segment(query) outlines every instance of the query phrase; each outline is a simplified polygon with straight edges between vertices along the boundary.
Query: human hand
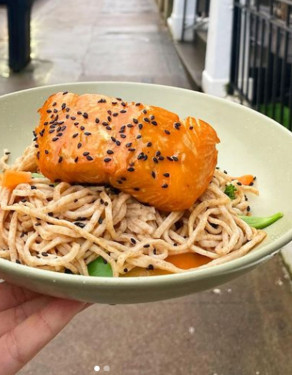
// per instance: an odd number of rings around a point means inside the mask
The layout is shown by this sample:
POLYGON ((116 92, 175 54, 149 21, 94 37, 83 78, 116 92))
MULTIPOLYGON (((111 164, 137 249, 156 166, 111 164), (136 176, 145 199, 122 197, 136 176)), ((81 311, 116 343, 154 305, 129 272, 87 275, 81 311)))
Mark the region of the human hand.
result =
POLYGON ((86 307, 86 303, 55 298, 42 295, 29 291, 23 288, 17 287, 4 282, 0 284, 0 375, 13 375, 18 371, 30 360, 66 326, 75 315, 86 307))

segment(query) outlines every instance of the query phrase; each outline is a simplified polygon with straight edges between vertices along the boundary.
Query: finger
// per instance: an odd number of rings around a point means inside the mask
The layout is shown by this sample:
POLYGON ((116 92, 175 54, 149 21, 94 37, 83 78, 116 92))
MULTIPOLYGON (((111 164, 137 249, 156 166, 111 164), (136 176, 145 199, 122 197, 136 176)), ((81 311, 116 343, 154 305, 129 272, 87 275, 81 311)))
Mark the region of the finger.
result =
POLYGON ((13 307, 23 303, 33 298, 40 296, 38 293, 32 292, 23 288, 8 284, 9 283, 3 282, 5 283, 0 283, 0 311, 2 311, 13 307))
POLYGON ((36 312, 48 304, 53 298, 42 296, 44 297, 35 298, 29 301, 24 302, 24 303, 14 307, 6 310, 0 313, 0 337, 18 325, 23 321, 36 312))
POLYGON ((42 309, 31 316, 26 320, 3 336, 0 340, 1 366, 0 371, 0 375, 13 375, 27 363, 39 351, 62 330, 67 323, 80 311, 84 308, 84 303, 74 301, 55 299, 42 309))

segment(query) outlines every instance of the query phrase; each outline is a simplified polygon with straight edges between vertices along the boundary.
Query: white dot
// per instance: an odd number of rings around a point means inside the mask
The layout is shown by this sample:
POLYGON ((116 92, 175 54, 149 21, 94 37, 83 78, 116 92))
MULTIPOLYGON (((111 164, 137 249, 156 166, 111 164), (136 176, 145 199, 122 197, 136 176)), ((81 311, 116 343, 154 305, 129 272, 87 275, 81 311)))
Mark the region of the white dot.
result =
POLYGON ((103 370, 107 372, 110 371, 110 366, 106 365, 103 367, 103 370))
POLYGON ((221 289, 217 288, 215 288, 214 290, 213 288, 213 293, 216 294, 221 294, 221 289))
POLYGON ((94 371, 98 372, 99 370, 100 372, 100 366, 96 365, 94 368, 94 371))
POLYGON ((193 327, 189 327, 189 332, 190 334, 194 334, 195 330, 195 328, 193 327))

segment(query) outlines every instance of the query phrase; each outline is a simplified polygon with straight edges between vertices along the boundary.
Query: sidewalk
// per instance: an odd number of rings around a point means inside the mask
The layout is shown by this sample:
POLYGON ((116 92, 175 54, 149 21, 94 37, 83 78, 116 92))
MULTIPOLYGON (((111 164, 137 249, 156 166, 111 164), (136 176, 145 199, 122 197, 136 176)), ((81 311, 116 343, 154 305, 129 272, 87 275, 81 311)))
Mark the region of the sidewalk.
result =
MULTIPOLYGON (((291 345, 292 341, 292 297, 290 281, 283 268, 280 257, 276 257, 253 271, 217 289, 174 300, 148 304, 121 306, 95 305, 82 313, 52 342, 18 374, 22 375, 88 375, 97 373, 119 375, 292 375, 291 345), (100 366, 100 372, 94 370, 94 366, 100 366)), ((23 73, 8 77, 5 58, 6 46, 4 28, 5 12, 0 7, 0 56, 4 56, 0 63, 0 94, 39 85, 73 81, 109 80, 150 82, 191 88, 168 33, 159 18, 154 0, 90 0, 78 1, 38 0, 35 4, 32 23, 33 41, 32 45, 34 61, 23 73)))

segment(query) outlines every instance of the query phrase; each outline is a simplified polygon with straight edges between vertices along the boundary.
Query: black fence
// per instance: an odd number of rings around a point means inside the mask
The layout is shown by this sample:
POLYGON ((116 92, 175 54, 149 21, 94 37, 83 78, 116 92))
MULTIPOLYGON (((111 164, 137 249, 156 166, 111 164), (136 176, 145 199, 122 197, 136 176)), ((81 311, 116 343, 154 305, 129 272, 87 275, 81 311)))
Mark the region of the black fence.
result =
POLYGON ((182 31, 181 40, 184 41, 186 32, 190 28, 194 34, 195 32, 197 27, 200 27, 200 23, 204 19, 208 17, 209 15, 210 1, 212 0, 197 0, 196 5, 193 10, 193 15, 191 22, 187 20, 187 14, 189 17, 190 13, 188 11, 187 13, 188 7, 188 0, 184 0, 183 16, 182 31), (199 23, 198 21, 197 23, 199 17, 200 21, 199 23))
POLYGON ((276 1, 272 0, 234 0, 233 38, 232 45, 231 72, 229 93, 239 95, 240 101, 249 105, 255 109, 274 119, 292 131, 292 0, 276 1))

